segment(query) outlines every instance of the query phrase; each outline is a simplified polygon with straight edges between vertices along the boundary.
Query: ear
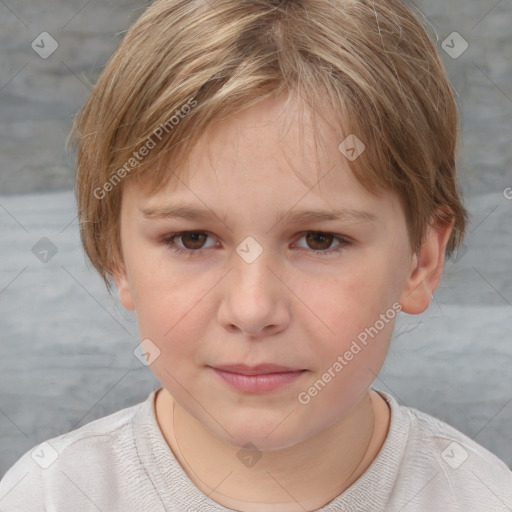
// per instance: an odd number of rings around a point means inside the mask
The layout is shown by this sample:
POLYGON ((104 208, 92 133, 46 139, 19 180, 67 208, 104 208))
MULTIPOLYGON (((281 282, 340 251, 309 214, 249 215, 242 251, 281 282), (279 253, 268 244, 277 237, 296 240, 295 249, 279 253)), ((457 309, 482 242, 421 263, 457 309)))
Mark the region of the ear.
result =
POLYGON ((113 275, 118 291, 119 298, 121 303, 126 309, 131 310, 135 310, 135 305, 125 267, 122 265, 117 264, 113 266, 113 275))
POLYGON ((453 228, 454 218, 449 223, 438 221, 429 225, 422 244, 418 252, 413 255, 409 272, 400 300, 402 307, 402 311, 409 314, 419 314, 425 311, 429 307, 433 293, 437 288, 442 275, 445 259, 445 250, 453 228))

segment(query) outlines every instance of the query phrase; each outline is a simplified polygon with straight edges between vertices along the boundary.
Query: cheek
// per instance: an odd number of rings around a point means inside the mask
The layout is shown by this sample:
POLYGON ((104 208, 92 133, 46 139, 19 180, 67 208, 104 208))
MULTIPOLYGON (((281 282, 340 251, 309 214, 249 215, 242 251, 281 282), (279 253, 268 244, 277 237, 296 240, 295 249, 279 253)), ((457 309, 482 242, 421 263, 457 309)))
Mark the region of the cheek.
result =
MULTIPOLYGON (((306 298, 305 302, 313 315, 317 317, 320 331, 326 335, 330 335, 340 341, 351 338, 376 321, 382 313, 392 306, 394 296, 392 282, 387 271, 382 265, 380 258, 376 265, 369 261, 362 260, 360 265, 352 266, 347 272, 341 272, 336 278, 331 276, 318 284, 311 280, 303 280, 298 289, 297 295, 306 298)), ((299 278, 296 282, 301 282, 299 278)))
POLYGON ((173 294, 164 297, 156 291, 155 295, 147 296, 144 304, 137 313, 137 317, 140 339, 149 339, 157 347, 158 356, 151 365, 151 370, 157 379, 178 396, 182 396, 179 383, 192 382, 196 376, 198 369, 204 362, 204 349, 201 344, 207 325, 204 320, 208 318, 203 304, 194 299, 173 294))
POLYGON ((336 420, 342 410, 346 410, 364 394, 382 368, 388 350, 398 309, 393 307, 393 296, 385 273, 381 271, 380 266, 362 265, 359 270, 354 270, 342 278, 331 280, 320 287, 310 290, 311 306, 329 329, 315 319, 314 323, 321 330, 315 331, 309 328, 309 352, 312 356, 315 372, 301 391, 299 403, 307 406, 311 416, 324 417, 327 424, 336 420))
MULTIPOLYGON (((385 258, 361 258, 360 264, 351 266, 350 272, 344 272, 334 279, 325 280, 320 286, 310 286, 308 293, 305 281, 300 292, 304 297, 308 297, 307 304, 318 318, 308 314, 308 319, 301 324, 301 330, 306 331, 309 342, 308 353, 313 354, 315 371, 310 384, 321 390, 323 398, 315 402, 314 408, 326 403, 335 411, 339 410, 341 396, 347 404, 357 399, 367 386, 371 385, 382 366, 388 351, 397 312, 397 306, 395 299, 389 265, 383 264, 385 258), (322 382, 328 382, 324 390, 322 382)), ((314 387, 312 393, 318 392, 314 387)))
POLYGON ((150 322, 166 322, 170 324, 177 311, 187 300, 186 292, 193 287, 186 285, 186 275, 177 269, 173 270, 165 260, 163 251, 158 248, 145 248, 144 244, 148 242, 142 242, 142 249, 137 250, 134 244, 127 252, 127 265, 129 272, 130 289, 136 306, 136 312, 139 325, 143 328, 147 328, 150 322), (181 296, 181 300, 176 300, 181 296))
POLYGON ((133 279, 137 321, 141 340, 148 338, 154 342, 158 347, 162 356, 160 363, 165 359, 168 364, 185 357, 193 360, 199 341, 202 337, 209 318, 208 313, 208 291, 215 285, 215 280, 211 280, 199 272, 193 274, 181 272, 177 268, 171 272, 166 266, 154 260, 151 264, 137 265, 132 275, 133 279))

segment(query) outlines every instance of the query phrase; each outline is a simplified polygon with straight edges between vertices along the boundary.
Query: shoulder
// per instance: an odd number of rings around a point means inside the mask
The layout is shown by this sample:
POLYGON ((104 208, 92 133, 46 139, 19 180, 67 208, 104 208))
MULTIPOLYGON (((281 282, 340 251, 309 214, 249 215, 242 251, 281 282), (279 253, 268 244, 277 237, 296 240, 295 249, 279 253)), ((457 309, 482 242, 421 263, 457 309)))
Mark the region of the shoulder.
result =
POLYGON ((123 471, 122 466, 137 458, 133 430, 134 420, 146 402, 142 402, 89 423, 71 432, 51 438, 28 450, 7 472, 0 482, 0 509, 6 512, 23 509, 34 511, 45 510, 49 508, 57 510, 59 506, 72 503, 76 510, 88 510, 91 505, 91 494, 98 496, 111 494, 115 486, 113 481, 118 477, 118 471, 123 471))
POLYGON ((435 508, 444 502, 443 510, 462 510, 466 511, 495 510, 510 510, 512 506, 512 472, 503 461, 463 433, 441 420, 417 409, 401 405, 390 395, 380 392, 392 406, 392 413, 404 416, 408 419, 409 428, 405 452, 399 468, 397 483, 393 495, 393 499, 399 508, 407 503, 414 508, 414 503, 418 504, 413 510, 439 510, 435 508))
POLYGON ((467 464, 468 468, 477 469, 484 469, 491 475, 502 475, 511 483, 512 473, 509 467, 495 455, 465 434, 438 418, 413 408, 401 406, 411 418, 412 429, 411 436, 411 444, 417 452, 426 451, 437 456, 436 460, 444 462, 447 467, 454 469, 460 468, 467 464))

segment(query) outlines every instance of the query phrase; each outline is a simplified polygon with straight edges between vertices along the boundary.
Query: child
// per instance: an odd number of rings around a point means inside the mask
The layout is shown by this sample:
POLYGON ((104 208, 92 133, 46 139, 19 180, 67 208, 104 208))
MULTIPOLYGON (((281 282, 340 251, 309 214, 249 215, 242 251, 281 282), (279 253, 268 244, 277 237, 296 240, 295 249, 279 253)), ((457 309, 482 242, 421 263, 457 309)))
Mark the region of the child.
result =
POLYGON ((512 511, 512 472, 494 455, 449 425, 420 411, 399 405, 394 397, 371 386, 385 359, 398 313, 422 314, 439 283, 445 259, 463 240, 467 216, 459 196, 455 170, 457 113, 452 91, 436 49, 414 14, 397 0, 295 0, 155 0, 132 27, 102 73, 72 132, 77 145, 77 193, 82 241, 90 259, 109 287, 115 282, 122 305, 136 312, 141 341, 140 354, 163 386, 145 401, 50 440, 25 454, 9 471, 0 485, 0 511, 242 511, 246 512, 345 511, 512 511))

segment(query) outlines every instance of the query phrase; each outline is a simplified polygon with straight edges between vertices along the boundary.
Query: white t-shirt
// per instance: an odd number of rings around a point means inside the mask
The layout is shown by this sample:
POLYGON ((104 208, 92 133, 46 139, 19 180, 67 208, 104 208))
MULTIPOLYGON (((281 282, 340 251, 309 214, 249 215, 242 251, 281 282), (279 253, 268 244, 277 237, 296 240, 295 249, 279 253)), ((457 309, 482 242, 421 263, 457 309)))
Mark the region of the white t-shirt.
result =
MULTIPOLYGON (((222 512, 231 511, 205 496, 191 481, 173 455, 158 426, 154 408, 155 390, 145 401, 90 423, 69 433, 54 438, 25 453, 9 470, 0 483, 0 512, 222 512)), ((512 510, 512 473, 505 463, 453 427, 425 413, 399 404, 393 396, 377 389, 391 408, 391 421, 387 437, 378 455, 366 472, 344 492, 319 510, 325 512, 488 512, 512 510)))

